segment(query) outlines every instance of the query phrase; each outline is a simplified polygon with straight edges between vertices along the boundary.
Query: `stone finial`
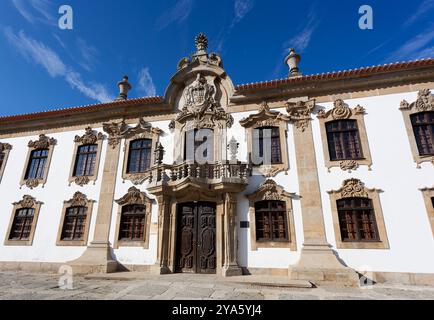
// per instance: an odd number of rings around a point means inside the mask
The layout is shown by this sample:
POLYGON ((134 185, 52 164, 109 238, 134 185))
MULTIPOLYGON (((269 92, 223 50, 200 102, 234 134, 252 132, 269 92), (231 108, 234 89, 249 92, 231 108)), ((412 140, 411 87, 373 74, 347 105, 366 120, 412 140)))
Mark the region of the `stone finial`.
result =
POLYGON ((208 40, 204 33, 199 33, 195 38, 195 45, 197 50, 196 55, 205 54, 206 54, 206 50, 208 47, 208 40))
POLYGON ((161 165, 163 162, 163 160, 165 152, 163 145, 159 142, 158 142, 154 152, 154 155, 155 161, 154 161, 156 165, 161 165))
POLYGON ((236 137, 232 137, 232 138, 229 142, 228 146, 226 147, 229 149, 230 155, 230 160, 231 162, 235 162, 237 161, 237 157, 239 145, 238 141, 234 138, 236 137))
POLYGON ((285 59, 285 63, 288 65, 289 69, 289 77, 294 77, 299 76, 302 74, 299 72, 298 63, 300 62, 301 58, 301 56, 295 52, 294 48, 292 48, 289 50, 289 54, 285 59))
POLYGON ((117 85, 119 88, 120 92, 118 98, 116 99, 117 101, 122 100, 127 100, 128 96, 128 92, 132 89, 132 85, 128 82, 128 77, 129 76, 125 75, 122 80, 117 83, 117 85))

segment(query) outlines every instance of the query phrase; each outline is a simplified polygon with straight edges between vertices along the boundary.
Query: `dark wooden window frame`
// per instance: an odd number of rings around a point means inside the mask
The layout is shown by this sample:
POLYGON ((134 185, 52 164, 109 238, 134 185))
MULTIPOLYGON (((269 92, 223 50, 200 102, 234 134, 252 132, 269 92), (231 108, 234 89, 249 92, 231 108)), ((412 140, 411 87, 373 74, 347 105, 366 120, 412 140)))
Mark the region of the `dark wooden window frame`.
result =
POLYGON ((153 142, 152 139, 146 138, 136 139, 129 142, 129 151, 127 163, 126 174, 136 174, 143 173, 150 169, 152 165, 152 146, 153 142), (132 163, 133 159, 133 154, 137 152, 137 161, 134 163, 132 163), (134 145, 140 143, 140 146, 136 146, 134 145))
POLYGON ((371 199, 367 198, 359 198, 346 198, 337 200, 337 205, 342 242, 378 242, 380 241, 374 208, 371 199), (370 233, 370 236, 363 236, 370 233), (351 238, 350 234, 354 235, 351 238))
POLYGON ((21 208, 16 210, 13 220, 11 229, 7 239, 10 241, 27 241, 30 239, 31 231, 34 219, 35 213, 35 208, 21 208), (18 234, 18 237, 13 236, 14 234, 18 234))
POLYGON ((287 222, 287 214, 286 205, 285 201, 263 200, 255 203, 255 212, 256 242, 288 242, 289 240, 287 222), (281 225, 277 226, 278 230, 283 224, 284 237, 275 237, 276 230, 276 222, 279 223, 279 218, 283 216, 283 220, 280 221, 281 225), (268 223, 269 229, 269 237, 267 238, 264 237, 266 223, 268 223), (284 206, 279 209, 273 208, 274 204, 278 203, 284 206), (263 208, 259 209, 258 206, 267 204, 267 208, 263 208), (264 229, 260 229, 261 224, 264 225, 264 229), (260 215, 262 215, 263 221, 261 222, 260 215))
POLYGON ((45 177, 45 171, 47 170, 49 153, 49 149, 36 149, 31 151, 27 165, 26 172, 24 178, 26 180, 32 179, 41 180, 45 177))
POLYGON ((325 123, 327 136, 327 139, 330 161, 354 160, 360 160, 364 159, 363 152, 357 120, 353 119, 347 119, 343 120, 339 120, 329 121, 325 123), (352 145, 353 150, 349 149, 352 145))
POLYGON ((85 236, 88 212, 87 206, 75 206, 73 207, 68 207, 66 210, 62 228, 61 241, 83 241, 85 236), (68 238, 66 234, 71 234, 68 238))
MULTIPOLYGON (((259 138, 259 146, 258 155, 263 158, 264 140, 264 130, 271 130, 271 156, 270 154, 271 165, 283 164, 282 157, 282 152, 280 132, 280 128, 276 126, 266 126, 264 127, 258 127, 253 129, 253 132, 257 131, 259 138)), ((255 143, 253 143, 252 151, 255 152, 254 147, 255 149, 255 143)))
POLYGON ((145 237, 146 227, 146 205, 138 204, 130 204, 122 207, 119 228, 118 241, 126 242, 131 241, 144 241, 145 237))
POLYGON ((85 176, 89 177, 95 175, 96 166, 98 154, 98 144, 87 144, 78 146, 76 156, 73 173, 73 177, 81 177, 85 176), (84 165, 79 166, 82 162, 84 165))
POLYGON ((430 156, 434 156, 434 111, 428 111, 426 112, 422 112, 414 113, 410 115, 410 119, 413 131, 414 137, 416 141, 418 151, 420 157, 430 156))

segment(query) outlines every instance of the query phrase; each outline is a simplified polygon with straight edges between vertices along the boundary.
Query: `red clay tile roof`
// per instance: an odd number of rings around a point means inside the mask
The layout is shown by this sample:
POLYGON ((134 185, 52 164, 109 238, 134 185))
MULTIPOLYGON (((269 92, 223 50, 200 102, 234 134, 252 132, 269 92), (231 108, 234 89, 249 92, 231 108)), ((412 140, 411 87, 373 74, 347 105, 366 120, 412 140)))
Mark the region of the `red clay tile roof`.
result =
POLYGON ((236 86, 235 90, 239 92, 254 89, 262 89, 276 87, 281 85, 301 83, 312 81, 334 79, 340 79, 350 77, 368 75, 385 72, 404 70, 408 68, 426 66, 434 66, 434 58, 428 58, 430 59, 425 59, 381 65, 341 71, 309 75, 298 77, 281 79, 269 81, 246 84, 236 86))
MULTIPOLYGON (((253 89, 266 89, 276 87, 283 85, 302 83, 312 81, 336 79, 342 79, 357 76, 369 75, 386 72, 404 70, 410 68, 428 66, 434 66, 434 58, 425 59, 412 61, 395 63, 349 70, 309 75, 299 77, 289 78, 239 85, 234 88, 238 92, 247 91, 253 89)), ((25 114, 0 117, 0 122, 37 119, 43 117, 47 117, 61 115, 65 115, 69 113, 78 113, 84 111, 95 111, 109 107, 120 106, 130 106, 144 104, 162 103, 165 100, 160 96, 155 97, 148 97, 102 103, 47 111, 25 114)))
POLYGON ((85 111, 95 111, 109 107, 118 106, 130 106, 143 104, 162 103, 163 101, 163 97, 145 97, 143 98, 138 98, 126 100, 114 101, 103 103, 87 105, 75 107, 60 109, 24 114, 9 116, 4 116, 0 117, 0 122, 37 119, 43 116, 46 117, 61 115, 80 112, 85 111))

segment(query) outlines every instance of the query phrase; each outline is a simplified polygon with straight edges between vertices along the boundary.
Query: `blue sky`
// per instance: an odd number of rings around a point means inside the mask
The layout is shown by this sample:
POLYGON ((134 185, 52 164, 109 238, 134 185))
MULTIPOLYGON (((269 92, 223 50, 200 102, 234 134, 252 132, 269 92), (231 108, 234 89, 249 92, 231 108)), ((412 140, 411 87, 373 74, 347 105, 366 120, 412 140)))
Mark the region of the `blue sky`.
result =
POLYGON ((146 96, 163 95, 179 59, 194 52, 194 36, 201 31, 209 37, 210 50, 222 54, 224 66, 235 85, 286 77, 289 69, 282 63, 289 46, 302 54, 301 72, 309 74, 349 69, 406 60, 434 57, 434 0, 405 1, 399 0, 354 1, 330 0, 313 1, 255 0, 161 0, 157 1, 139 0, 0 0, 0 90, 1 96, 0 115, 11 115, 101 102, 115 98, 117 94, 116 82, 125 74, 129 75, 134 88, 130 93, 129 98, 146 96), (74 30, 62 30, 58 27, 59 7, 66 3, 74 9, 74 30), (374 30, 360 30, 359 25, 359 7, 366 4, 373 8, 374 30))

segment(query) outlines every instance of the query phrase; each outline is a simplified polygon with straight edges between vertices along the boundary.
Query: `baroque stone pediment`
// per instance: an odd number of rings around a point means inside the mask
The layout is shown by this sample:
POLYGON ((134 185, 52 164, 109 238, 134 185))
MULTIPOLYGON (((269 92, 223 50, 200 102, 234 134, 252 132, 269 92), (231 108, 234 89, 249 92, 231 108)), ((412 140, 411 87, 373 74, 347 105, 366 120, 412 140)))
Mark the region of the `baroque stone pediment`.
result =
POLYGON ((91 202, 95 202, 93 200, 89 200, 86 195, 80 192, 76 192, 70 200, 63 202, 66 204, 67 204, 72 207, 83 207, 88 205, 90 201, 91 202))
POLYGON ((404 100, 401 103, 400 110, 413 110, 419 112, 434 111, 434 95, 432 95, 430 90, 428 89, 424 89, 420 91, 419 90, 417 100, 411 104, 404 100))
POLYGON ((134 187, 131 187, 128 191, 128 193, 121 198, 117 200, 115 200, 116 203, 123 206, 126 205, 136 204, 141 205, 145 205, 150 203, 153 201, 145 194, 147 193, 141 192, 138 188, 134 187))
POLYGON ((124 120, 120 122, 104 123, 103 128, 104 131, 109 134, 108 143, 113 149, 120 143, 121 139, 125 138, 129 138, 137 135, 143 133, 154 133, 159 135, 162 131, 158 128, 154 128, 149 122, 147 122, 142 118, 140 118, 139 122, 136 126, 132 127, 126 124, 124 120))
POLYGON ((341 99, 337 99, 334 103, 334 108, 328 111, 320 110, 317 115, 317 118, 320 118, 334 120, 339 120, 348 119, 355 115, 360 114, 364 114, 365 112, 365 108, 359 105, 352 109, 341 99))
POLYGON ((259 112, 241 120, 240 122, 241 126, 246 127, 244 128, 255 127, 278 126, 282 122, 289 122, 291 118, 277 111, 272 111, 265 100, 260 106, 259 112))
POLYGON ((370 189, 366 188, 364 183, 361 180, 353 178, 352 179, 348 179, 343 182, 342 187, 338 190, 334 191, 330 191, 327 193, 332 194, 339 194, 341 199, 342 198, 367 198, 369 197, 369 193, 377 191, 379 192, 381 190, 374 189, 370 189))
POLYGON ((102 133, 94 131, 91 127, 87 127, 85 130, 85 134, 82 136, 76 135, 74 141, 74 142, 79 143, 84 145, 87 144, 95 144, 98 140, 102 140, 104 137, 104 135, 102 133))
POLYGON ((296 196, 295 193, 289 193, 285 191, 283 187, 279 186, 274 180, 269 179, 264 181, 254 193, 247 195, 247 199, 248 198, 253 201, 269 200, 282 201, 288 198, 293 198, 296 196))
POLYGON ((34 141, 33 140, 29 141, 28 146, 29 147, 35 149, 47 149, 51 146, 55 145, 57 143, 56 139, 47 137, 45 134, 40 134, 38 140, 34 141))
POLYGON ((43 203, 38 201, 33 197, 29 195, 24 195, 22 200, 21 200, 18 202, 13 203, 14 206, 20 206, 23 208, 33 208, 37 205, 43 204, 43 203))

